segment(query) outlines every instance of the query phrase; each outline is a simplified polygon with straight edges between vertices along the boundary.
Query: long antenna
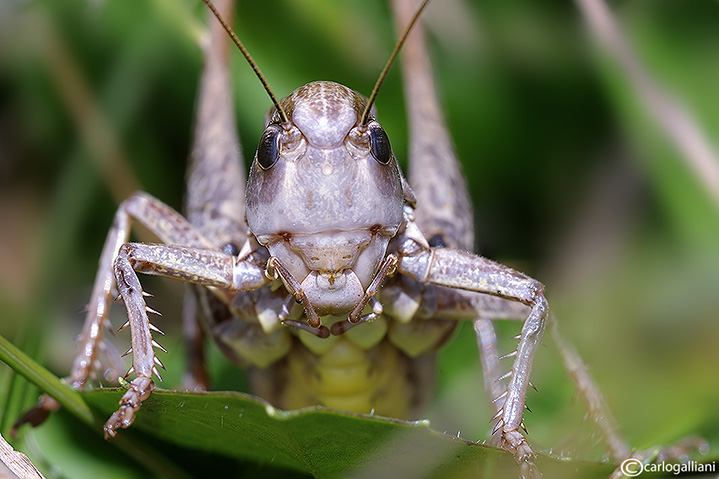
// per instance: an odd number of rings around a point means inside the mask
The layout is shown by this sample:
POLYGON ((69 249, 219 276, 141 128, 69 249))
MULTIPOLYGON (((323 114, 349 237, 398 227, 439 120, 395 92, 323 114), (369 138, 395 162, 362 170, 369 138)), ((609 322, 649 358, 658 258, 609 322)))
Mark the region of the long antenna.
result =
POLYGON ((239 39, 231 27, 224 19, 210 0, 203 0, 203 1, 213 13, 243 55, 262 84, 279 114, 283 124, 288 124, 289 120, 286 113, 282 108, 261 71, 245 47, 239 39))
POLYGON ((362 115, 360 124, 363 125, 367 123, 371 108, 378 94, 379 90, 387 75, 389 70, 406 40, 423 11, 429 2, 429 0, 424 0, 413 17, 395 46, 389 58, 383 68, 376 82, 369 98, 368 102, 362 115))

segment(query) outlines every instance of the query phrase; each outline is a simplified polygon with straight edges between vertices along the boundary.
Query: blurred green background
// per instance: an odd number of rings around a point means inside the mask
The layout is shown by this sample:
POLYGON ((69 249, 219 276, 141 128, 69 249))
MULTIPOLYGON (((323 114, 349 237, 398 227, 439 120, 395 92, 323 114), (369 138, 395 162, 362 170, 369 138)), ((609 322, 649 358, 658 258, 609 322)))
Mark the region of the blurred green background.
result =
MULTIPOLYGON (((708 439, 715 459, 719 443, 719 200, 708 193, 642 103, 613 58, 597 46, 574 2, 436 0, 425 15, 442 101, 472 193, 477 226, 477 251, 542 280, 562 330, 583 356, 631 446, 641 449, 696 434, 708 439)), ((138 187, 180 209, 201 55, 198 45, 205 19, 205 6, 192 0, 3 1, 0 7, 0 332, 62 377, 69 369, 99 253, 117 204, 138 187)), ((312 80, 335 80, 368 95, 396 36, 385 2, 378 0, 279 0, 272 2, 240 2, 234 25, 279 97, 312 80)), ((628 0, 609 4, 652 80, 664 87, 688 111, 712 147, 716 163, 719 146, 719 5, 716 1, 628 0)), ((529 393, 528 431, 535 448, 585 459, 600 459, 607 453, 564 373, 549 336, 537 356, 533 380, 540 393, 529 393)), ((463 438, 486 438, 490 412, 481 390, 481 374, 471 328, 464 328, 442 357, 437 402, 430 413, 436 429, 461 430, 463 438)), ((238 53, 232 60, 239 128, 245 152, 253 152, 270 102, 238 53)), ((399 69, 394 67, 376 103, 398 158, 406 158, 405 116, 399 69)), ((182 287, 172 281, 142 280, 156 297, 151 306, 165 314, 158 326, 178 335, 182 287)), ((37 393, 2 398, 2 433, 37 393)), ((171 387, 181 373, 181 349, 170 337, 169 369, 164 387, 171 387)), ((519 323, 499 323, 502 350, 509 351, 519 323)), ((6 392, 15 383, 3 365, 0 372, 6 392)), ((121 305, 111 315, 116 328, 124 321, 121 305)), ((124 351, 130 336, 123 331, 116 339, 124 351)), ((226 370, 217 356, 212 367, 226 370)))

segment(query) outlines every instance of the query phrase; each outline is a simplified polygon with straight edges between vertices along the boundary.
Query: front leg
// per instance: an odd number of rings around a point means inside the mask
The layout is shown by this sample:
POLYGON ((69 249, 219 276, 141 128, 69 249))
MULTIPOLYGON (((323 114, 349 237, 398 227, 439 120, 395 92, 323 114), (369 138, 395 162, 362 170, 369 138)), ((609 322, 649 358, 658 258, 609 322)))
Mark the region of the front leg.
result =
MULTIPOLYGON (((103 247, 79 343, 78 353, 75 358, 70 376, 64 380, 76 388, 83 388, 98 369, 100 364, 100 353, 103 348, 103 332, 109 325, 108 316, 112 299, 112 293, 115 288, 115 280, 113 266, 121 246, 128 241, 133 220, 141 223, 164 242, 203 248, 212 246, 197 229, 173 209, 146 193, 137 192, 119 206, 103 247)), ((50 412, 59 408, 56 402, 45 395, 37 405, 16 423, 16 428, 26 422, 41 423, 50 412)), ((113 363, 112 370, 118 369, 113 363)), ((117 378, 107 378, 113 380, 117 378)))
POLYGON ((509 375, 510 379, 502 406, 495 417, 498 421, 494 431, 500 431, 503 446, 515 454, 517 461, 524 467, 531 469, 531 462, 534 454, 523 435, 518 430, 524 428, 523 418, 533 359, 545 327, 549 311, 542 284, 512 269, 468 252, 447 248, 432 248, 428 246, 411 221, 404 239, 400 246, 398 272, 424 283, 428 283, 488 294, 519 302, 532 308, 523 326, 512 369, 509 375))
POLYGON ((161 332, 149 321, 148 312, 153 312, 145 303, 142 287, 137 276, 137 272, 179 279, 191 283, 223 289, 237 291, 256 289, 268 283, 263 266, 254 264, 251 259, 242 259, 214 250, 158 244, 127 243, 121 247, 114 264, 114 276, 119 293, 125 304, 128 315, 126 326, 130 326, 132 338, 132 347, 126 354, 133 353, 133 364, 127 376, 134 373, 136 377, 120 400, 120 407, 105 424, 105 437, 115 437, 117 428, 126 428, 130 426, 143 401, 149 397, 154 387, 153 375, 162 380, 157 367, 164 368, 154 349, 165 350, 152 338, 152 331, 161 332))
POLYGON ((113 266, 121 246, 128 241, 133 219, 143 224, 164 242, 180 244, 197 247, 209 247, 207 240, 178 213, 168 206, 146 193, 138 192, 123 202, 117 210, 102 251, 80 342, 79 353, 75 359, 69 380, 74 388, 83 388, 98 365, 98 351, 102 343, 102 333, 108 325, 107 317, 110 309, 111 295, 114 285, 113 266))

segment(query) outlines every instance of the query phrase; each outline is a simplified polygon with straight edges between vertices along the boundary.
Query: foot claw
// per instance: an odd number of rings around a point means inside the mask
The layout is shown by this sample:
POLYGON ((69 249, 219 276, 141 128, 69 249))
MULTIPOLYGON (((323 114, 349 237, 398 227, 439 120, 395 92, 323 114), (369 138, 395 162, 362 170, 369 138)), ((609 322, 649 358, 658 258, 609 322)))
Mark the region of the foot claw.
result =
POLYGON ((517 429, 508 431, 502 431, 502 445, 505 449, 514 454, 517 463, 520 469, 520 477, 524 479, 538 479, 542 477, 541 474, 533 462, 536 456, 527 442, 525 438, 517 429))
POLYGON ((140 408, 143 401, 149 397, 154 387, 154 383, 151 378, 139 377, 133 380, 129 385, 128 391, 124 394, 119 402, 120 408, 110 416, 104 427, 105 438, 107 439, 116 437, 118 428, 128 428, 134 421, 136 413, 140 408))

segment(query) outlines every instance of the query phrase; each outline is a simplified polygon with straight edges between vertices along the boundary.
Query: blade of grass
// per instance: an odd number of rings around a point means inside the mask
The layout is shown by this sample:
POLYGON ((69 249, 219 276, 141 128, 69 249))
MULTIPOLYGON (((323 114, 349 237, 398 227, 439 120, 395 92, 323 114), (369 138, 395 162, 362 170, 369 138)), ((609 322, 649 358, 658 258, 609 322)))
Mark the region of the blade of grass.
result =
POLYGON ((693 173, 697 184, 705 189, 715 208, 719 208, 719 155, 693 116, 679 100, 659 84, 645 68, 616 23, 606 3, 601 0, 576 0, 592 32, 602 47, 607 51, 626 80, 628 88, 636 94, 648 115, 674 144, 682 159, 693 173))
MULTIPOLYGON (((16 372, 20 374, 43 391, 53 397, 66 410, 99 433, 101 429, 100 421, 96 418, 79 393, 64 383, 45 368, 37 363, 0 334, 0 359, 16 372)), ((136 439, 122 436, 114 439, 113 443, 121 449, 128 456, 134 459, 161 477, 185 478, 190 476, 178 468, 148 444, 142 443, 136 439)))
POLYGON ((68 386, 46 369, 37 363, 2 336, 0 336, 0 359, 16 372, 22 375, 29 381, 58 401, 69 412, 89 425, 95 424, 95 420, 91 411, 81 398, 78 392, 68 386))

